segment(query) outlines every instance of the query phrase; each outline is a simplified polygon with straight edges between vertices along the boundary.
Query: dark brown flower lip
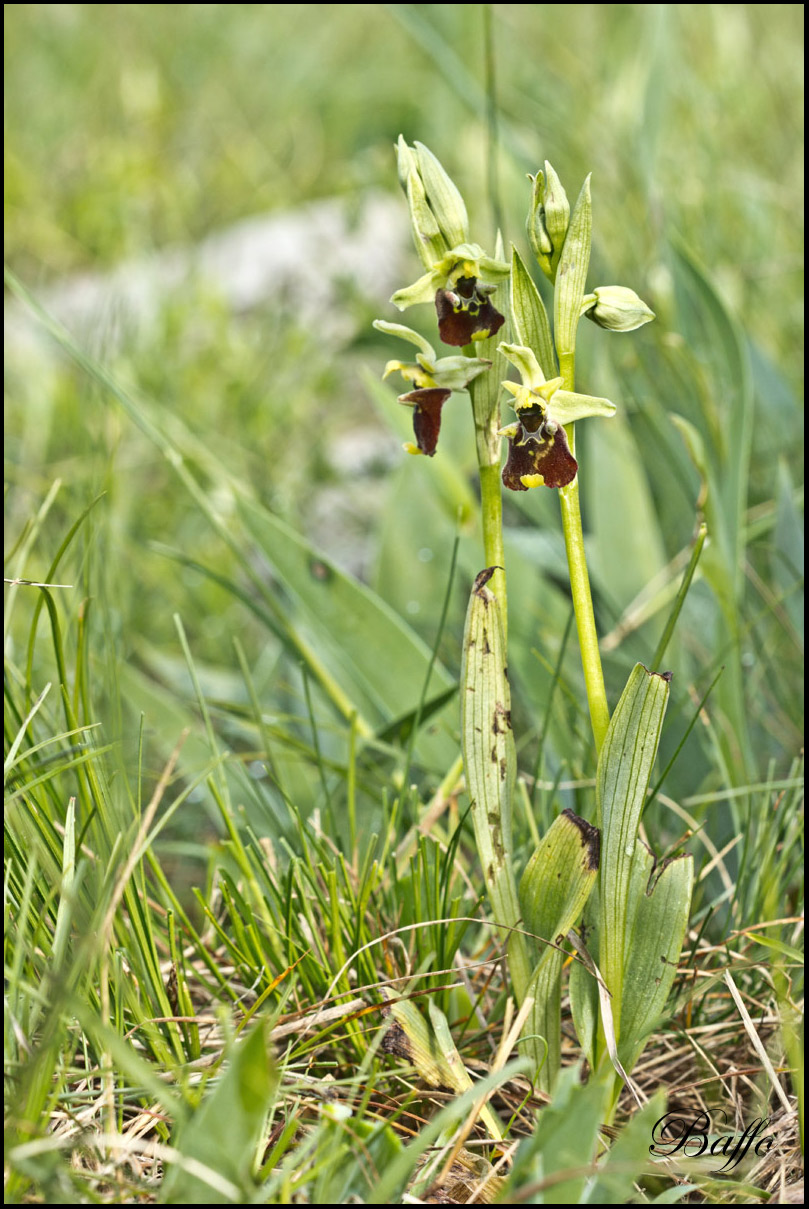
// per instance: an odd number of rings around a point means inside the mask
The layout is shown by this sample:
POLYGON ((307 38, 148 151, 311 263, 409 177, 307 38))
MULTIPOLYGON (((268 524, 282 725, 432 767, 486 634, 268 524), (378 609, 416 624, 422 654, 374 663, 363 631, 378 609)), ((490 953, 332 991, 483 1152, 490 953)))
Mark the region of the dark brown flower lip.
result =
POLYGON ((537 433, 528 432, 521 426, 521 435, 509 439, 509 454, 502 473, 502 481, 507 488, 516 491, 528 490, 528 486, 522 480, 524 476, 541 475, 545 486, 555 489, 567 486, 576 477, 578 465, 569 448, 564 428, 560 424, 552 434, 543 425, 537 433))
POLYGON ((427 456, 433 456, 436 451, 441 425, 441 414, 443 406, 452 393, 448 388, 428 388, 424 387, 398 397, 401 403, 414 405, 413 426, 418 450, 427 456))
POLYGON ((439 334, 443 343, 457 347, 463 347, 476 339, 484 339, 495 334, 505 322, 504 316, 494 307, 485 288, 474 277, 462 277, 455 284, 453 289, 443 289, 436 292, 435 302, 439 323, 439 334))

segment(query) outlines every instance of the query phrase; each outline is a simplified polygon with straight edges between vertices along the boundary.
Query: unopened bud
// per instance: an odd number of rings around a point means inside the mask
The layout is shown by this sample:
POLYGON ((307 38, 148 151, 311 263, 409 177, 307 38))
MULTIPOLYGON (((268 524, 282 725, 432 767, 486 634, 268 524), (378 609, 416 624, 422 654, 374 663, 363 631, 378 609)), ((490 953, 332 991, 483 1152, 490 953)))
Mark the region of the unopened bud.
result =
POLYGON ((399 181, 407 197, 415 245, 426 268, 431 269, 444 258, 449 250, 468 241, 468 218, 463 200, 457 188, 434 155, 424 145, 417 143, 411 148, 400 135, 397 145, 397 161, 399 181))
POLYGON ((532 202, 526 222, 526 231, 530 245, 540 267, 547 277, 552 277, 551 259, 553 250, 553 245, 546 227, 543 200, 544 196, 544 175, 540 170, 535 177, 529 174, 529 178, 533 183, 532 202))
POLYGON ((544 201, 545 225, 553 247, 551 263, 554 276, 559 262, 570 219, 570 207, 567 195, 555 171, 549 162, 545 160, 545 192, 544 201))
POLYGON ((552 165, 545 160, 545 171, 540 171, 532 178, 533 190, 531 207, 526 225, 529 240, 541 269, 550 280, 554 281, 570 219, 570 207, 566 193, 552 165))
POLYGON ((469 241, 469 223, 465 204, 458 189, 436 157, 422 144, 416 141, 415 146, 418 163, 419 174, 427 194, 428 201, 450 249, 469 241))
POLYGON ((619 286, 597 287, 593 293, 585 297, 583 304, 583 313, 601 327, 609 330, 627 332, 637 329, 655 318, 654 313, 631 288, 619 286))

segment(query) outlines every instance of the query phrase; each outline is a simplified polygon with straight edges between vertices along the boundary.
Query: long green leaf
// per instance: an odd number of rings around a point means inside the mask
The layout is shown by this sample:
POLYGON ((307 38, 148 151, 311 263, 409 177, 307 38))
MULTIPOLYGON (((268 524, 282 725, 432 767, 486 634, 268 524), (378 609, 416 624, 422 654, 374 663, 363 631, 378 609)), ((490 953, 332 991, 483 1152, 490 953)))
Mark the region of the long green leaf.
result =
MULTIPOLYGON (((497 597, 485 586, 493 573, 491 567, 477 575, 467 612, 461 680, 461 725, 465 775, 471 802, 471 814, 486 886, 497 924, 514 929, 519 923, 521 913, 513 867, 512 844, 512 799, 516 762, 503 630, 497 597)), ((508 946, 510 970, 518 1000, 523 1001, 532 971, 524 936, 513 931, 508 946)))
POLYGON ((547 1046, 547 1059, 538 1071, 538 1083, 542 1090, 551 1091, 559 1072, 561 1052, 561 976, 563 953, 557 948, 579 916, 596 881, 599 859, 599 831, 567 809, 554 821, 529 862, 520 884, 519 894, 525 928, 548 943, 532 976, 528 994, 534 998, 534 1005, 527 1027, 538 1063, 543 1061, 538 1039, 543 1038, 547 1046))
POLYGON ((599 759, 597 783, 597 798, 602 826, 600 963, 602 973, 613 996, 613 1011, 616 1033, 620 1037, 621 998, 625 959, 630 939, 633 868, 639 824, 656 755, 662 723, 669 695, 669 677, 652 673, 639 663, 633 670, 611 721, 599 759))
POLYGON ((676 973, 688 921, 693 881, 693 858, 688 855, 667 862, 649 889, 645 889, 639 898, 624 974, 619 1051, 621 1061, 628 1072, 634 1066, 648 1039, 648 1034, 663 1013, 676 973))

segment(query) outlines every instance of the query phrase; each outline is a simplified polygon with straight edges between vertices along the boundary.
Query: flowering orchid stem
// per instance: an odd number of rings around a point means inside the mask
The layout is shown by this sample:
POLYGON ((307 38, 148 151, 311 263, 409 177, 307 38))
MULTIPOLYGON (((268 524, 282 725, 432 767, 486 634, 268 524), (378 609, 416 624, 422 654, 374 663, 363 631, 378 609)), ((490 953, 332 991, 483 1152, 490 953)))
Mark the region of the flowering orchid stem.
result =
MULTIPOLYGON (((589 709, 596 750, 600 752, 610 720, 585 553, 578 481, 578 476, 559 492, 563 528, 573 602, 589 709)), ((574 353, 559 355, 560 371, 565 389, 574 391, 574 353)), ((574 425, 568 425, 566 430, 571 451, 575 454, 574 425)))
POLYGON ((597 751, 601 749, 610 719, 600 655, 584 548, 578 482, 576 478, 570 485, 560 491, 561 512, 573 602, 592 727, 597 751))

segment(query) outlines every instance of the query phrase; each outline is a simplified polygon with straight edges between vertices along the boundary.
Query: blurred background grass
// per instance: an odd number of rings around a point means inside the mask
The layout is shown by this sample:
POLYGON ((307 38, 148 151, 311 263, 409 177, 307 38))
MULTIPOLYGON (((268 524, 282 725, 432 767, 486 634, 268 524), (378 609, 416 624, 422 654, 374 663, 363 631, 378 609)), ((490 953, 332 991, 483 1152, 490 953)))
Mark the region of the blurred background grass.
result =
MULTIPOLYGON (((374 191, 395 192, 394 141, 400 132, 432 147, 467 197, 474 238, 492 247, 497 196, 507 237, 522 243, 530 172, 550 158, 572 195, 592 170, 596 240, 590 283, 627 283, 650 301, 659 319, 634 337, 612 339, 583 325, 580 387, 614 398, 626 417, 607 433, 583 426, 583 486, 601 631, 613 635, 606 670, 612 704, 634 659, 651 657, 666 609, 623 633, 614 630, 639 592, 679 556, 693 537, 701 477, 669 412, 680 412, 698 428, 719 482, 748 374, 753 402, 751 463, 737 458, 746 493, 740 609, 729 638, 720 585, 737 555, 729 548, 693 592, 670 658, 680 686, 673 730, 678 733, 732 645, 737 656, 715 734, 707 730, 671 790, 685 796, 788 771, 800 744, 801 505, 802 217, 802 5, 491 5, 498 182, 493 186, 482 5, 81 5, 6 6, 6 259, 39 298, 79 273, 101 273, 169 248, 189 248, 246 217, 296 211, 309 200, 340 198, 349 220, 374 191), (699 287, 677 263, 678 248, 702 270, 699 287), (706 328, 707 296, 716 297, 721 331, 706 328)), ((123 381, 185 424, 229 473, 340 563, 360 572, 431 645, 436 635, 459 504, 469 515, 475 480, 470 424, 456 403, 435 462, 401 457, 393 394, 368 384, 396 349, 369 328, 374 315, 398 318, 386 301, 340 280, 337 302, 349 325, 336 338, 274 296, 237 315, 211 281, 196 279, 161 300, 148 324, 103 325, 77 335, 123 381)), ((238 634, 263 697, 303 706, 278 644, 232 592, 165 552, 164 546, 238 581, 235 559, 157 449, 72 362, 13 344, 8 356, 6 420, 7 531, 13 545, 58 477, 62 485, 22 570, 29 579, 44 577, 62 537, 85 506, 104 492, 62 577, 102 603, 98 661, 111 663, 110 702, 121 692, 120 732, 144 710, 156 753, 172 748, 191 693, 172 617, 180 614, 206 690, 220 702, 243 703, 246 691, 230 647, 238 634)), ((569 614, 555 498, 540 490, 508 501, 515 670, 526 738, 536 738, 569 614)), ((562 659, 570 694, 557 694, 543 769, 592 772, 576 651, 570 643, 562 659)), ((464 597, 481 548, 470 520, 441 656, 457 670, 464 597)), ((11 623, 12 647, 25 648, 28 616, 11 623)), ((392 249, 409 239, 402 199, 392 249)), ((81 609, 78 594, 64 606, 74 625, 81 609)), ((420 271, 410 252, 404 282, 420 271)))

